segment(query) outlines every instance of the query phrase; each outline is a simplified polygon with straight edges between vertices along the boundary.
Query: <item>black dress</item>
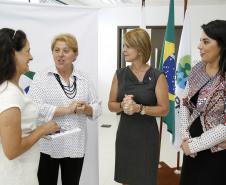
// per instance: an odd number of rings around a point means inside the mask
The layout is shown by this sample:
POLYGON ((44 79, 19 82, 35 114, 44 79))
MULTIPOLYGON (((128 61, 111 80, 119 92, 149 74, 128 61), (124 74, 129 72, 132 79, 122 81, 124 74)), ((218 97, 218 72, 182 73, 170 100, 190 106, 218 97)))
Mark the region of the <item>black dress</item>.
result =
MULTIPOLYGON (((121 112, 121 116, 117 133, 116 140, 116 148, 115 171, 115 181, 126 184, 133 185, 156 185, 157 170, 158 166, 159 148, 159 133, 156 118, 151 116, 143 115, 136 113, 133 115, 127 115, 121 112)), ((118 82, 118 102, 121 102, 125 95, 134 95, 134 99, 138 104, 142 104, 147 106, 156 105, 157 101, 155 93, 155 89, 156 83, 161 72, 155 69, 151 68, 147 71, 144 77, 143 82, 139 82, 135 75, 132 72, 129 67, 124 68, 116 71, 118 82)))
MULTIPOLYGON (((194 158, 187 156, 184 155, 183 160, 183 162, 181 174, 180 185, 226 185, 225 174, 226 176, 226 150, 225 150, 218 152, 212 153, 210 149, 196 153, 198 155, 194 158)), ((190 131, 191 138, 192 137, 196 137, 200 136, 203 132, 200 117, 198 117, 191 126, 189 131, 190 131)), ((198 96, 198 92, 191 100, 195 104, 196 104, 198 96)))

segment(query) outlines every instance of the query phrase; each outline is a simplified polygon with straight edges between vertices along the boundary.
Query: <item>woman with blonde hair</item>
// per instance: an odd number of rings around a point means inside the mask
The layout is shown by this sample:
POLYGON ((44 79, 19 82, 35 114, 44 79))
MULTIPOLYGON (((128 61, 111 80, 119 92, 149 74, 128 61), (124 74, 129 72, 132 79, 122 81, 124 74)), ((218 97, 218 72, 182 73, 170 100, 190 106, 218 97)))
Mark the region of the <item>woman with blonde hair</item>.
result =
POLYGON ((40 185, 57 185, 59 166, 61 170, 61 175, 62 185, 78 185, 80 178, 86 149, 87 133, 87 119, 96 119, 100 114, 100 105, 94 87, 88 78, 79 70, 73 65, 78 55, 78 44, 76 39, 72 34, 66 33, 58 35, 53 39, 51 48, 54 62, 54 65, 35 75, 29 93, 32 98, 38 105, 40 110, 39 117, 39 121, 53 119, 63 128, 69 131, 76 130, 77 127, 82 131, 59 136, 50 140, 42 139, 40 142, 40 146, 41 154, 38 173, 38 177, 40 185))
POLYGON ((159 154, 159 133, 156 120, 156 116, 163 116, 167 115, 169 107, 168 88, 166 79, 164 74, 148 64, 151 52, 151 42, 148 34, 145 30, 137 28, 126 33, 124 37, 124 45, 123 50, 126 61, 131 63, 131 65, 117 70, 113 78, 109 99, 108 106, 110 111, 120 113, 121 115, 116 138, 115 178, 116 181, 125 185, 156 185, 159 154))

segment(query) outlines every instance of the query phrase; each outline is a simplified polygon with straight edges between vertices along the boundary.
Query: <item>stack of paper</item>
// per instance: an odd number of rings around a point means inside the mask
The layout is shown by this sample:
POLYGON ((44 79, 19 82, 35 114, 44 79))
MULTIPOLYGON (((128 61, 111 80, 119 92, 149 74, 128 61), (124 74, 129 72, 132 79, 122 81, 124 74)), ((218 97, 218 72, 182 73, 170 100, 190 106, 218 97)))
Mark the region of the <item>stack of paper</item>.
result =
POLYGON ((79 132, 81 131, 81 129, 77 127, 78 128, 72 128, 74 129, 67 130, 63 128, 62 128, 58 131, 54 133, 47 135, 44 136, 45 139, 52 139, 66 135, 79 132))

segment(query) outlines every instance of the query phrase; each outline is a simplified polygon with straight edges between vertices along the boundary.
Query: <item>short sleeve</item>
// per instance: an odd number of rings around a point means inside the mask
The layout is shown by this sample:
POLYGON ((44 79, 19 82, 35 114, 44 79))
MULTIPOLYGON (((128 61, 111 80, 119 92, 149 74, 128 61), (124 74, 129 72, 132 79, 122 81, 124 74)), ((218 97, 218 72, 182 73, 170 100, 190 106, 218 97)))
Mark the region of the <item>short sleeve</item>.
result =
POLYGON ((21 111, 23 108, 23 98, 19 91, 20 90, 14 89, 15 88, 8 86, 10 87, 7 87, 4 91, 0 92, 0 113, 8 109, 14 107, 18 107, 21 111))

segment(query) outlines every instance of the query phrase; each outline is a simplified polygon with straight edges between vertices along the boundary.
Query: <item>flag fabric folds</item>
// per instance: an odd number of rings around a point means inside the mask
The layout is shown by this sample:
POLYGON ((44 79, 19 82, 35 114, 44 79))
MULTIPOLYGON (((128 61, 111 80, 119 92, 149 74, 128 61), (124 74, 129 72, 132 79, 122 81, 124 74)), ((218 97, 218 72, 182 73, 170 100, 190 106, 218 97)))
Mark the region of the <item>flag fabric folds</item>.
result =
POLYGON ((170 107, 168 115, 163 118, 163 122, 167 124, 167 129, 171 134, 172 132, 173 140, 174 142, 175 134, 175 72, 176 68, 175 59, 175 38, 174 17, 174 0, 170 0, 170 4, 169 11, 168 21, 165 34, 161 55, 159 68, 165 73, 168 84, 169 91, 170 107))
POLYGON ((189 10, 187 10, 185 14, 185 18, 184 20, 182 32, 180 42, 178 53, 176 69, 176 80, 175 87, 176 85, 175 96, 175 140, 174 144, 177 150, 178 149, 179 151, 181 141, 180 126, 180 103, 182 100, 182 96, 190 73, 191 67, 191 45, 190 26, 190 21, 189 10))

